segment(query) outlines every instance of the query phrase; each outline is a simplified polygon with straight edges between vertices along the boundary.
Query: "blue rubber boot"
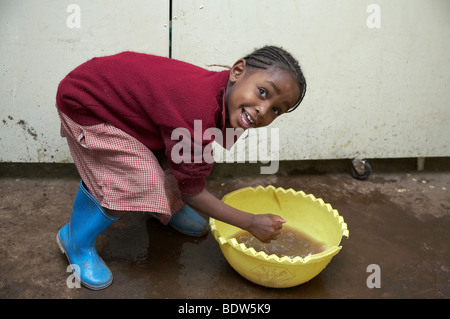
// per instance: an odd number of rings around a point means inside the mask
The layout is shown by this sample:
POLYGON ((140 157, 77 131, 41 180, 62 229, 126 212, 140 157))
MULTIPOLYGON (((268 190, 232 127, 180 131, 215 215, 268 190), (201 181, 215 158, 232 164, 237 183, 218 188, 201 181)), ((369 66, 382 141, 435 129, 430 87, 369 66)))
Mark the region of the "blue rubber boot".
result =
POLYGON ((169 223, 173 228, 182 233, 190 236, 199 237, 205 235, 208 231, 208 222, 190 207, 191 206, 186 205, 173 216, 169 223))
POLYGON ((87 190, 81 180, 79 188, 74 201, 70 222, 61 228, 57 235, 57 242, 61 250, 67 257, 70 265, 77 265, 79 271, 73 266, 74 274, 81 284, 88 288, 95 290, 99 290, 107 287, 112 283, 113 277, 111 272, 102 259, 97 253, 95 245, 95 238, 118 219, 107 214, 100 205, 87 190))

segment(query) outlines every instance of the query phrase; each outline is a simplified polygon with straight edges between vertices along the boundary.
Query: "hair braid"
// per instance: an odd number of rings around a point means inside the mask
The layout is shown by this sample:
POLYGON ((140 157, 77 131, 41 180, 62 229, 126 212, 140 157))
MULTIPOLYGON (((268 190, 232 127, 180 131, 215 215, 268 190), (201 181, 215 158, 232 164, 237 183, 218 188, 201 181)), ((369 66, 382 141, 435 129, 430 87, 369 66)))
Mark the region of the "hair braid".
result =
POLYGON ((300 97, 295 106, 288 110, 289 113, 296 109, 303 99, 305 95, 307 85, 299 63, 292 55, 281 47, 271 46, 265 46, 244 57, 247 66, 262 69, 268 69, 272 67, 278 67, 290 72, 296 80, 300 90, 300 97))

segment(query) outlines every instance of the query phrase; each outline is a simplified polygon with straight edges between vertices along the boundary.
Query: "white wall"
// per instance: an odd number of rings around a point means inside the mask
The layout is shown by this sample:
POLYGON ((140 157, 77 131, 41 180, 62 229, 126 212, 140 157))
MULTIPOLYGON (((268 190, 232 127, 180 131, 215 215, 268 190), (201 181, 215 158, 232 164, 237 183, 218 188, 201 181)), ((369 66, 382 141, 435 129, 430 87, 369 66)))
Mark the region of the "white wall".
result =
POLYGON ((230 64, 264 44, 280 45, 291 51, 300 61, 308 83, 308 90, 302 106, 292 113, 276 120, 272 126, 279 127, 280 159, 381 158, 450 156, 450 0, 340 0, 271 0, 259 1, 175 0, 173 13, 177 18, 173 23, 174 40, 173 57, 189 61, 202 66, 209 64, 230 64), (369 5, 374 3, 378 5, 381 28, 370 28, 375 13, 369 5))
MULTIPOLYGON (((274 122, 271 127, 279 128, 279 155, 282 160, 298 159, 377 158, 450 156, 450 18, 450 0, 282 0, 173 0, 173 57, 205 67, 209 64, 231 64, 257 47, 267 44, 281 45, 293 53, 300 61, 308 82, 308 92, 300 108, 274 122), (380 28, 369 28, 367 22, 376 12, 366 10, 370 4, 378 4, 380 28)), ((29 162, 66 162, 71 160, 65 141, 59 135, 59 123, 54 106, 57 84, 71 69, 92 57, 130 50, 153 53, 168 57, 169 1, 157 0, 95 0, 39 0, 0 0, 0 84, 0 161, 29 162), (69 28, 66 20, 74 13, 65 11, 72 2, 80 7, 81 28, 69 28)))
POLYGON ((146 52, 168 56, 169 30, 169 1, 128 0, 71 0, 67 1, 59 0, 0 0, 0 66, 2 70, 0 74, 0 161, 27 162, 72 162, 65 140, 59 136, 59 119, 54 105, 57 87, 59 83, 67 73, 80 64, 95 56, 112 54, 127 50, 146 52), (76 24, 76 11, 66 12, 70 4, 77 4, 80 10, 80 29, 76 24))

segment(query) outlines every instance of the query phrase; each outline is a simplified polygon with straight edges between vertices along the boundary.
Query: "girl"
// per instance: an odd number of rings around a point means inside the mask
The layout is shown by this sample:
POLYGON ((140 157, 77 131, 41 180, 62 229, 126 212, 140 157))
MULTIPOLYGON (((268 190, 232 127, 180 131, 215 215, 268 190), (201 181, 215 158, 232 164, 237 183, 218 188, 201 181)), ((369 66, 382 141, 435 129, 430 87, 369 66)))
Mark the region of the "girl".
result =
MULTIPOLYGON (((132 211, 149 212, 182 233, 193 236, 203 236, 208 230, 208 223, 194 209, 206 215, 246 230, 263 242, 268 242, 278 235, 284 222, 281 217, 271 214, 255 215, 230 207, 209 193, 205 187, 205 180, 212 168, 210 161, 184 160, 174 159, 175 147, 179 141, 172 135, 176 129, 181 129, 194 145, 194 121, 201 121, 203 133, 207 128, 217 128, 223 132, 226 128, 245 129, 269 125, 276 118, 295 109, 303 99, 306 89, 306 83, 299 64, 288 52, 278 47, 266 46, 239 60, 228 70, 219 72, 209 71, 181 61, 141 53, 127 52, 93 59, 81 65, 67 75, 59 85, 56 100, 61 123, 61 135, 66 138, 75 164, 82 179, 74 201, 70 221, 57 233, 57 242, 69 261, 82 285, 95 290, 105 288, 112 283, 112 274, 95 249, 95 238, 119 218, 132 211)), ((197 147, 204 148, 212 142, 213 138, 203 139, 197 147)), ((182 159, 194 159, 192 154, 183 154, 182 159)))

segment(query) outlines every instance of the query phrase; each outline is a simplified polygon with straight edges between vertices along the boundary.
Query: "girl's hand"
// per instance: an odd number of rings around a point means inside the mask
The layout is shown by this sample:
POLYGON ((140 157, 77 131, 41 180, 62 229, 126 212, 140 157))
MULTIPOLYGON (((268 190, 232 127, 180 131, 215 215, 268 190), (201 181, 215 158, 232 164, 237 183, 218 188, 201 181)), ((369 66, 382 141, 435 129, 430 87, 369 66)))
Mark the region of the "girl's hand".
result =
POLYGON ((279 216, 271 214, 262 214, 258 215, 253 215, 251 223, 247 230, 253 234, 256 238, 262 242, 267 243, 275 239, 280 233, 282 228, 282 224, 286 222, 284 219, 279 216))
POLYGON ((254 235, 259 240, 266 243, 276 238, 277 235, 281 232, 282 224, 287 222, 279 216, 271 214, 263 214, 257 215, 234 208, 226 204, 211 194, 204 188, 199 194, 188 196, 187 195, 183 196, 183 201, 192 208, 208 216, 222 221, 248 231, 254 235))

